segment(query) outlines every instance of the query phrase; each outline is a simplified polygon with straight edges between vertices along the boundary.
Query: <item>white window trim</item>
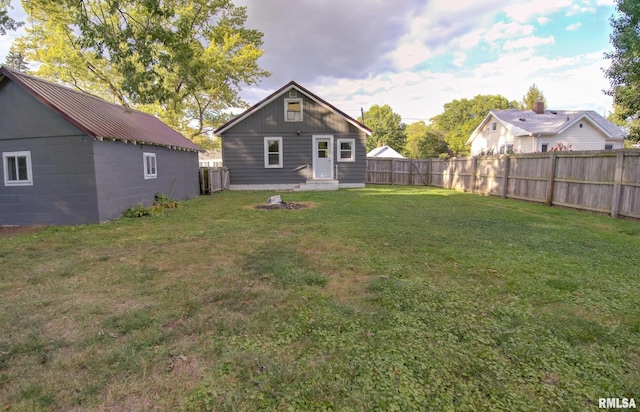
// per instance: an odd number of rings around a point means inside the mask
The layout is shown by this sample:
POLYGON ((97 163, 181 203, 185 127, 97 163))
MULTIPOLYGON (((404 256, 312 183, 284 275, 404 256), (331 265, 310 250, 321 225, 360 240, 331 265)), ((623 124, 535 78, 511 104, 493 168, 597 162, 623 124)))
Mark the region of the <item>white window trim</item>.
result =
POLYGON ((285 98, 284 101, 284 121, 287 122, 302 122, 303 120, 303 115, 304 111, 303 106, 303 99, 301 98, 285 98), (288 113, 288 103, 295 101, 300 103, 300 119, 292 120, 288 120, 287 111, 288 113))
POLYGON ((153 179, 157 178, 157 173, 158 169, 156 155, 157 154, 153 153, 143 152, 143 163, 144 179, 153 179), (152 157, 154 165, 155 173, 149 173, 148 169, 147 168, 147 159, 152 157))
POLYGON ((264 168, 283 168, 283 137, 264 137, 264 168), (279 149, 278 156, 279 154, 279 160, 277 165, 273 165, 269 164, 269 142, 273 141, 277 141, 279 149))
POLYGON ((351 138, 340 138, 338 139, 337 140, 337 161, 340 162, 355 162, 355 139, 351 138), (346 159, 341 158, 342 151, 341 148, 341 143, 349 143, 351 146, 351 157, 349 158, 344 158, 346 159))
POLYGON ((32 186, 33 182, 32 165, 30 151, 20 151, 18 152, 5 152, 2 154, 3 160, 4 186, 32 186), (8 165, 8 157, 26 157, 27 169, 27 180, 9 180, 8 165))

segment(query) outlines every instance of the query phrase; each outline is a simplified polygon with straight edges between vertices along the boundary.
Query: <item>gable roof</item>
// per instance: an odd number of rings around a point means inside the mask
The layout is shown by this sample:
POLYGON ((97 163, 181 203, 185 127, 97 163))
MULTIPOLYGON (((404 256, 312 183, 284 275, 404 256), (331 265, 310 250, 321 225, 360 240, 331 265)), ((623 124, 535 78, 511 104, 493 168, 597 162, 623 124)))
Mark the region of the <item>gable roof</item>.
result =
POLYGON ((377 147, 367 153, 366 157, 394 158, 405 158, 405 157, 392 148, 386 145, 382 145, 384 146, 377 147))
POLYGON ((91 95, 32 76, 12 70, 6 67, 0 67, 0 83, 8 79, 15 83, 46 106, 59 114, 63 118, 88 135, 98 140, 109 139, 127 142, 161 146, 179 150, 202 151, 197 145, 152 115, 111 103, 91 95))
POLYGON ((311 92, 294 81, 291 81, 264 99, 213 131, 215 135, 220 135, 278 98, 287 92, 291 89, 295 89, 317 103, 325 107, 345 120, 368 135, 373 134, 372 130, 321 98, 311 92))
POLYGON ((607 138, 614 139, 622 139, 626 136, 623 130, 594 111, 558 110, 545 110, 544 113, 538 114, 530 110, 526 111, 520 110, 491 110, 481 123, 474 131, 469 138, 466 144, 470 144, 482 131, 492 117, 499 122, 516 137, 529 136, 537 136, 542 135, 551 136, 560 134, 575 124, 582 120, 589 121, 594 127, 602 132, 607 138))

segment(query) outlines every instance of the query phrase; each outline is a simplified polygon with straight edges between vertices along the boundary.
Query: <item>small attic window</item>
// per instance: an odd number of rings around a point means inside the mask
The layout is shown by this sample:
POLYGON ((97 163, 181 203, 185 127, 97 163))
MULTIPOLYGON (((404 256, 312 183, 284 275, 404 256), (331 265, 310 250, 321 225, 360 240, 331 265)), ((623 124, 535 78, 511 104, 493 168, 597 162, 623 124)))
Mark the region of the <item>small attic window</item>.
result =
POLYGON ((285 122, 301 122, 303 118, 303 100, 300 98, 289 98, 285 100, 285 122))
POLYGON ((296 98, 297 96, 297 91, 293 89, 289 90, 289 97, 292 98, 296 98))
POLYGON ((491 127, 490 129, 492 132, 497 130, 497 122, 493 122, 491 123, 491 127))

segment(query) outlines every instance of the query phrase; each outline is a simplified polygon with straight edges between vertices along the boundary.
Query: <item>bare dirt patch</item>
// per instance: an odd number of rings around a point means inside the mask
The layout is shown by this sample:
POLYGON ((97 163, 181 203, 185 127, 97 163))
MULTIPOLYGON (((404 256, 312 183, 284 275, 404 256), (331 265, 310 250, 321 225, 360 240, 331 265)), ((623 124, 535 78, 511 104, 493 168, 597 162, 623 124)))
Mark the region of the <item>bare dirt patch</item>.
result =
POLYGON ((36 232, 41 230, 46 226, 38 225, 34 225, 30 226, 0 226, 0 238, 5 237, 11 237, 16 236, 22 234, 27 234, 36 232))
POLYGON ((282 202, 281 203, 267 204, 260 204, 252 206, 254 209, 265 210, 297 210, 312 207, 314 206, 312 204, 304 203, 282 202))

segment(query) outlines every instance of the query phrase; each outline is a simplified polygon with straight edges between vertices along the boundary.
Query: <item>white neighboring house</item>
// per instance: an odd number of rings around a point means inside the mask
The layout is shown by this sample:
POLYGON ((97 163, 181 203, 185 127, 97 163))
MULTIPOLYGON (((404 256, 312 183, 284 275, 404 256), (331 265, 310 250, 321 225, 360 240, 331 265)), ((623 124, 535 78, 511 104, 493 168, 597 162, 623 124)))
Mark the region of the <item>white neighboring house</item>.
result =
POLYGON ((511 110, 491 110, 465 143, 471 146, 471 155, 490 154, 498 154, 510 152, 522 153, 551 151, 561 145, 576 151, 622 149, 624 145, 625 132, 619 127, 593 111, 557 110, 544 110, 544 102, 536 102, 532 111, 511 110))
POLYGON ((375 148, 367 153, 366 157, 392 158, 406 158, 392 148, 386 145, 375 148))

